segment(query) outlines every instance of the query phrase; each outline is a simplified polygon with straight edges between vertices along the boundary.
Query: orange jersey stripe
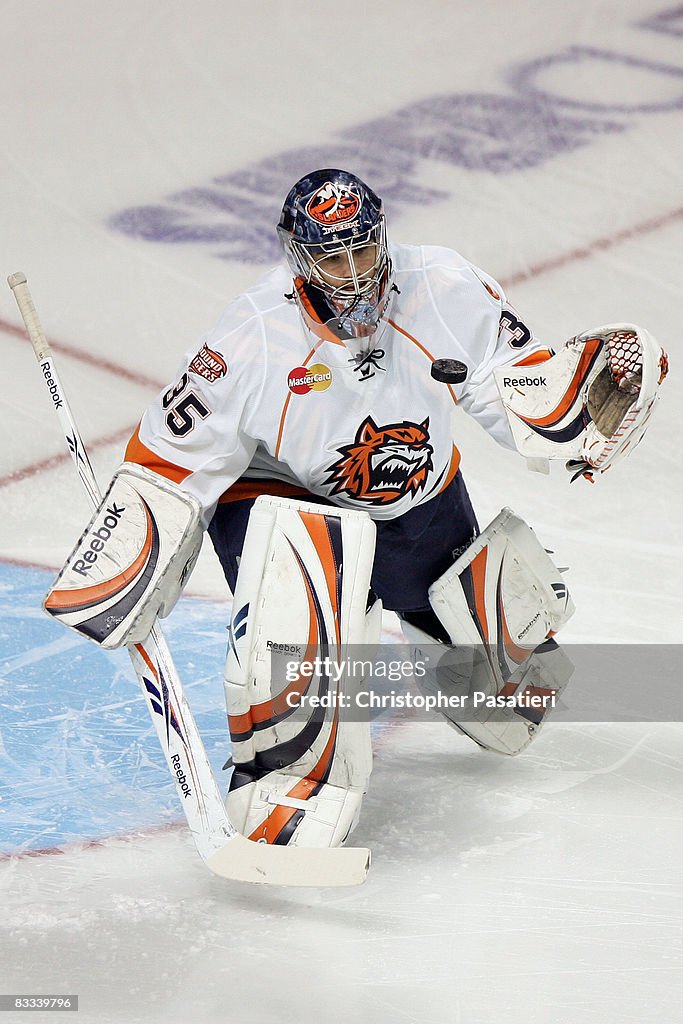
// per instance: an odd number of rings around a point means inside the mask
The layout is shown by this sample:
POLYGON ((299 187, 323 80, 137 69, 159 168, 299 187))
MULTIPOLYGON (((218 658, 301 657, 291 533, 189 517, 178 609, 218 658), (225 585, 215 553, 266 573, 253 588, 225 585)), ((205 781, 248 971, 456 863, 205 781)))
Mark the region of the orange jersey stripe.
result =
POLYGON ((138 464, 176 483, 181 483, 191 474, 192 470, 186 469, 168 461, 144 445, 139 438, 139 423, 125 450, 124 460, 130 462, 138 464))
MULTIPOLYGON (((295 278, 294 283, 302 308, 306 315, 315 326, 315 332, 322 337, 310 351, 301 365, 307 367, 310 360, 320 347, 324 340, 339 346, 343 346, 343 342, 328 328, 324 325, 315 311, 303 287, 304 283, 303 278, 295 278)), ((290 390, 285 400, 281 415, 275 452, 275 457, 278 458, 281 445, 285 421, 292 394, 290 390)))
MULTIPOLYGON (((417 346, 427 357, 432 364, 435 360, 435 357, 415 338, 406 331, 397 325, 393 320, 389 319, 388 322, 392 327, 417 346)), ((450 384, 446 385, 450 393, 454 403, 457 404, 457 399, 450 384)))
MULTIPOLYGON (((285 421, 290 401, 292 397, 292 392, 288 391, 282 411, 280 420, 275 452, 275 458, 278 459, 281 444, 285 421)), ((306 366, 317 350, 321 343, 319 342, 311 349, 301 365, 306 366)))
POLYGON ((223 493, 219 499, 219 504, 228 503, 251 499, 255 499, 261 495, 270 495, 280 497, 312 497, 311 493, 301 486, 297 486, 283 481, 272 480, 240 479, 223 493))
POLYGON ((461 459, 460 453, 456 446, 453 445, 452 457, 447 476, 442 486, 439 491, 440 494, 447 489, 447 488, 453 480, 459 468, 461 459))

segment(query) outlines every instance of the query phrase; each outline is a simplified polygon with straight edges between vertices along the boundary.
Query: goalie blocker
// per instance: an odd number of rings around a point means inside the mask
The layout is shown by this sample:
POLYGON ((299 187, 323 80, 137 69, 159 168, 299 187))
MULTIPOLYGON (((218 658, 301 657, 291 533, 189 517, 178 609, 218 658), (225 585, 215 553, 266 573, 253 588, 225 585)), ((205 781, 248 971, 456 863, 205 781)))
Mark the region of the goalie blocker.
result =
POLYGON ((45 611, 107 650, 142 641, 148 636, 156 616, 167 616, 174 606, 199 554, 202 541, 199 504, 194 497, 160 476, 137 465, 124 463, 116 472, 105 495, 45 600, 45 611))

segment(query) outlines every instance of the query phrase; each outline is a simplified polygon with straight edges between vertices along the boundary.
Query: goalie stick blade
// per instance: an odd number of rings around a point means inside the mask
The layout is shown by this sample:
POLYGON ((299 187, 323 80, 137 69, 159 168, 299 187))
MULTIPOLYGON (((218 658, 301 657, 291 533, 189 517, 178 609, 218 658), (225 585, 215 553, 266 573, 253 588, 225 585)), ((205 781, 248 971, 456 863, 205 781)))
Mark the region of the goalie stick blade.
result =
POLYGON ((341 887, 361 884, 365 880, 370 864, 370 850, 362 848, 310 848, 273 845, 251 841, 240 835, 236 835, 223 847, 207 858, 206 863, 213 872, 222 877, 238 881, 276 885, 320 887, 341 887))

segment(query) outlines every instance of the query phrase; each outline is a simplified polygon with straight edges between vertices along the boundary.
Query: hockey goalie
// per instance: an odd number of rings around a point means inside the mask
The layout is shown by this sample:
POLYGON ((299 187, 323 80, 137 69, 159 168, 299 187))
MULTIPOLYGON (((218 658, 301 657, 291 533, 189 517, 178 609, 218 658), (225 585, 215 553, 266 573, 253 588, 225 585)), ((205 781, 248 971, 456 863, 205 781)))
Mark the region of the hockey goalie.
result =
POLYGON ((434 647, 444 654, 428 686, 454 693, 484 693, 489 699, 475 715, 447 711, 448 721, 487 751, 515 756, 536 738, 549 712, 504 705, 510 695, 561 693, 572 669, 555 638, 574 611, 565 580, 531 526, 507 507, 480 531, 460 467, 459 416, 466 412, 503 446, 516 451, 535 469, 559 459, 573 479, 602 477, 636 447, 646 430, 668 367, 665 353, 646 329, 622 322, 603 325, 550 348, 537 341, 494 280, 449 248, 388 244, 383 206, 371 188, 350 172, 322 168, 297 181, 285 199, 278 229, 285 260, 227 306, 219 321, 186 356, 174 380, 147 408, 106 495, 45 600, 47 612, 105 648, 143 640, 157 617, 169 614, 193 566, 207 529, 233 596, 225 680, 233 769, 227 796, 229 817, 243 835, 257 843, 330 848, 344 843, 357 821, 373 765, 368 721, 342 712, 364 680, 328 670, 353 645, 373 646, 379 641, 382 608, 396 612, 414 652, 434 647))

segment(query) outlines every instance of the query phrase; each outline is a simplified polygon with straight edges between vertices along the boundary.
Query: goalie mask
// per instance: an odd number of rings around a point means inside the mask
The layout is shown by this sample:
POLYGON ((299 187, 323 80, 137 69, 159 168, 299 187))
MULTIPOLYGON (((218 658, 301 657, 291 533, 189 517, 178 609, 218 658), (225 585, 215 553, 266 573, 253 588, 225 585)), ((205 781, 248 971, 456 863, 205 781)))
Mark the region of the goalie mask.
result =
POLYGON ((387 246, 385 219, 381 199, 356 176, 343 170, 321 169, 310 173, 297 182, 286 197, 277 230, 289 265, 294 275, 294 296, 305 323, 318 337, 325 338, 327 330, 340 340, 367 337, 375 333, 386 310, 391 292, 392 265, 387 246))

